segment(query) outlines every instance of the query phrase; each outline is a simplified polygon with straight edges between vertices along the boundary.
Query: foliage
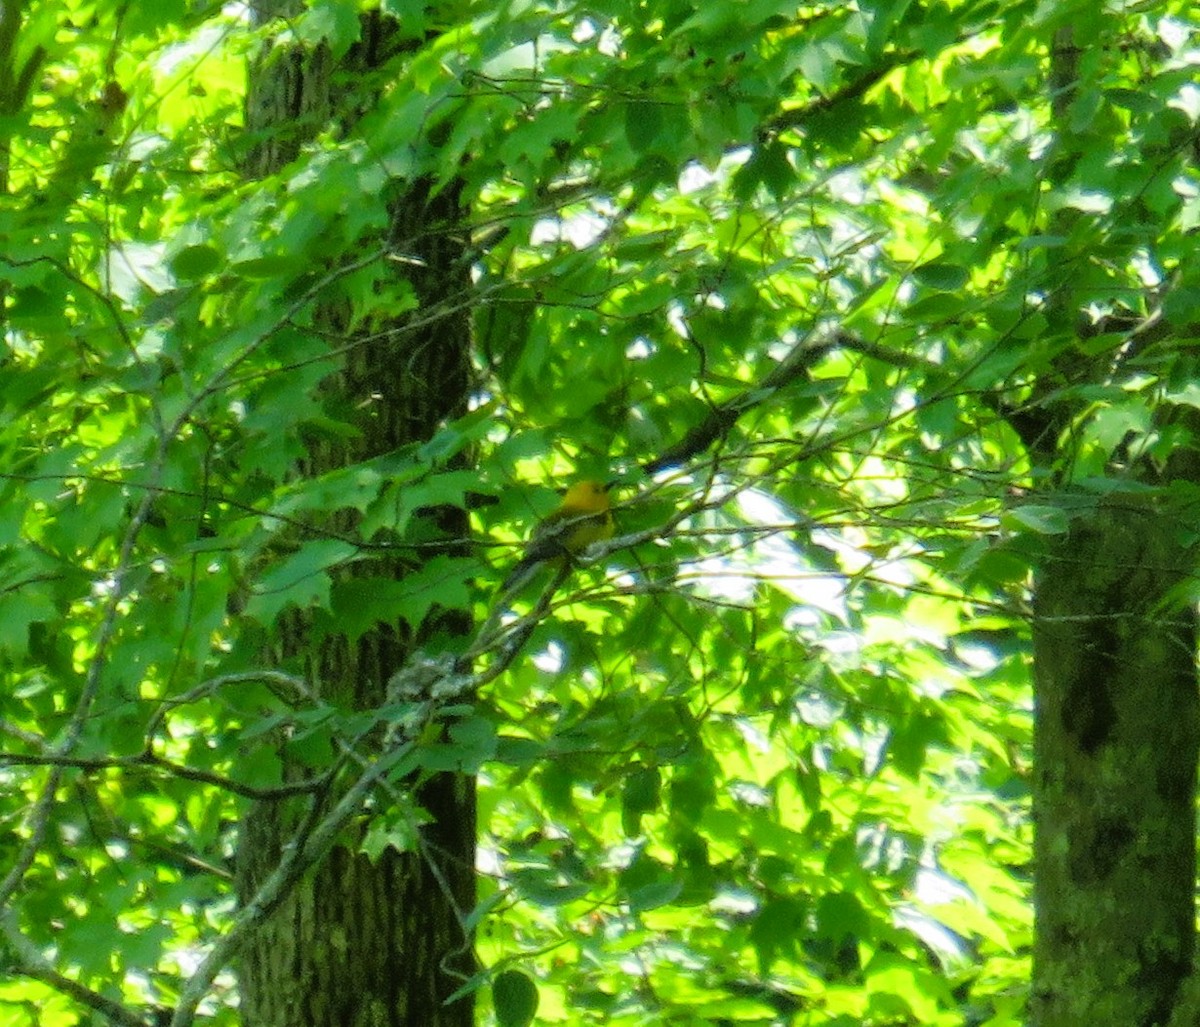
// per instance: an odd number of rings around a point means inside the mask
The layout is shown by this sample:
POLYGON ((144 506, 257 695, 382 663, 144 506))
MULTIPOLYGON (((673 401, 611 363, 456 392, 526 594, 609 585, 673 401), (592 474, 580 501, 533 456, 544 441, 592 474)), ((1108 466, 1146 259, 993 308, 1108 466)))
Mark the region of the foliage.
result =
MULTIPOLYGON (((4 285, 7 355, 0 369, 0 535, 5 847, 3 1020, 64 1025, 88 1020, 55 973, 116 1002, 170 1006, 232 915, 230 854, 238 814, 272 775, 278 728, 317 775, 375 721, 308 701, 299 685, 260 673, 278 616, 292 606, 316 609, 318 632, 357 635, 377 623, 418 623, 435 604, 488 620, 495 589, 554 486, 576 477, 619 477, 619 539, 571 579, 518 658, 455 717, 451 746, 427 745, 405 767, 478 769, 483 836, 479 949, 502 1022, 578 1023, 1019 1024, 1028 975, 1028 572, 1041 538, 1062 533, 1076 510, 1132 483, 1112 461, 1164 461, 1188 431, 1171 410, 1197 406, 1191 350, 1145 333, 1153 323, 1183 335, 1197 320, 1196 214, 1197 14, 1187 5, 1000 2, 729 3, 388 5, 409 42, 375 81, 349 84, 362 117, 323 135, 277 176, 247 185, 237 174, 245 62, 263 45, 322 44, 337 58, 357 41, 356 3, 314 0, 295 22, 252 29, 235 8, 179 2, 113 9, 73 2, 29 4, 11 60, 40 62, 30 101, 5 117, 4 285), (304 447, 347 430, 321 388, 345 347, 416 308, 403 239, 386 239, 389 199, 419 180, 441 188, 463 176, 476 258, 475 312, 478 350, 476 409, 425 445, 315 479, 296 472, 304 447), (473 506, 475 555, 420 564, 413 511, 441 502, 473 506), (639 472, 722 404, 741 412, 713 447, 651 477, 639 472), (1056 404, 1069 411, 1043 453, 1021 440, 1020 413, 1056 404), (338 577, 382 552, 412 556, 415 572, 400 581, 338 577), (1068 97, 1055 93, 1050 58, 1070 25, 1079 80, 1068 97), (809 346, 805 372, 778 389, 760 385, 788 354, 809 346), (347 533, 319 528, 344 510, 358 514, 347 533), (1065 468, 1070 495, 1041 488, 1065 468), (461 452, 478 453, 476 472, 454 467, 461 452)), ((402 807, 369 830, 367 847, 409 843, 420 812, 402 807)), ((234 1023, 229 981, 220 977, 201 1011, 234 1023)), ((1188 511, 1194 494, 1176 487, 1163 499, 1188 511)))

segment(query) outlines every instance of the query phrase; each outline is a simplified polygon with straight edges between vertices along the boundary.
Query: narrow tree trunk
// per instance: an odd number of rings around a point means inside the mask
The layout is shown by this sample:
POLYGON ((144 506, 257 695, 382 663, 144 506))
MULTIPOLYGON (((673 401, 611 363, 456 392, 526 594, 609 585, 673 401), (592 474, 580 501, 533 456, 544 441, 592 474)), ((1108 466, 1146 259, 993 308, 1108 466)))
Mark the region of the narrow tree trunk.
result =
POLYGON ((1200 703, 1195 666, 1196 613, 1178 592, 1192 562, 1177 521, 1146 504, 1112 500, 1076 527, 1045 561, 1036 583, 1034 638, 1036 697, 1034 780, 1036 938, 1031 1022, 1042 1027, 1146 1027, 1166 1024, 1191 965, 1194 950, 1196 851, 1196 769, 1200 746, 1200 703))
MULTIPOLYGON (((388 848, 376 861, 341 847, 304 879, 254 937, 238 966, 241 1008, 246 1027, 468 1027, 474 1020, 470 997, 443 1004, 473 970, 472 946, 462 921, 474 904, 475 795, 473 778, 446 773, 427 782, 415 798, 433 818, 422 830, 420 851, 400 854, 388 848)), ((416 260, 402 267, 420 297, 423 317, 438 303, 453 311, 414 332, 400 323, 395 330, 347 347, 341 372, 329 383, 328 400, 340 410, 356 410, 356 438, 312 440, 303 473, 317 474, 429 438, 442 422, 465 411, 468 388, 470 321, 460 302, 470 286, 459 226, 462 215, 453 186, 429 199, 427 186, 415 185, 394 207, 393 235, 416 260)), ((386 681, 406 662, 414 647, 435 635, 463 634, 468 626, 462 617, 437 614, 412 637, 400 628, 378 628, 353 644, 313 616, 296 614, 286 622, 280 659, 284 666, 301 667, 324 697, 351 708, 370 709, 384 703, 386 681)), ((263 176, 296 157, 304 140, 338 112, 330 95, 331 63, 327 52, 273 54, 254 69, 246 127, 254 144, 247 173, 263 176)), ((237 886, 244 902, 273 867, 304 816, 304 806, 296 803, 262 803, 241 824, 237 886)), ((387 50, 388 23, 379 16, 365 16, 363 43, 349 55, 338 75, 376 66, 387 50)), ((425 511, 431 522, 429 537, 446 539, 442 552, 453 551, 468 533, 464 515, 458 510, 425 511)), ((382 559, 354 569, 360 575, 404 574, 400 561, 382 559)))

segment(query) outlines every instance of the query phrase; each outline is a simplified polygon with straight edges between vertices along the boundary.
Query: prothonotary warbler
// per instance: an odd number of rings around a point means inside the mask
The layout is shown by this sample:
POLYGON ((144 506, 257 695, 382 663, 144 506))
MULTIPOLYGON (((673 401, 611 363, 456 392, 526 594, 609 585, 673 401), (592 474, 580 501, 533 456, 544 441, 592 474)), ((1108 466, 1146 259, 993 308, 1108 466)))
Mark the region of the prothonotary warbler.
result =
POLYGON ((526 547, 525 553, 505 580, 501 590, 506 593, 525 583, 542 564, 566 562, 595 542, 612 537, 615 532, 608 487, 594 481, 580 481, 567 490, 560 506, 536 526, 526 547))

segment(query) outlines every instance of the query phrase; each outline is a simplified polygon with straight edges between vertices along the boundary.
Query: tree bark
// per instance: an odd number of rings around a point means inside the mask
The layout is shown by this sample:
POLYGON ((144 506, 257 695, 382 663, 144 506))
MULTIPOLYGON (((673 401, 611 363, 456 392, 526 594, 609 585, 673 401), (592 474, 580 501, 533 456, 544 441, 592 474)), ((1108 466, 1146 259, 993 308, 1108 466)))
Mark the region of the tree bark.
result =
MULTIPOLYGON (((1197 760, 1200 756, 1200 700, 1196 671, 1197 615, 1187 584, 1196 555, 1181 510, 1170 505, 1170 492, 1146 489, 1073 502, 1071 529, 1043 556, 1035 576, 1033 629, 1035 698, 1033 799, 1035 932, 1030 1022, 1038 1027, 1147 1027, 1167 1025, 1184 1000, 1195 948, 1196 813, 1197 760)), ((1035 408, 1042 422, 1021 431, 1036 461, 1061 488, 1070 486, 1073 443, 1087 432, 1087 403, 1059 385, 1120 381, 1131 345, 1111 354, 1080 346, 1066 351, 1035 408)), ((1094 79, 1081 83, 1082 54, 1069 21, 1054 34, 1048 83, 1056 138, 1049 176, 1055 188, 1069 189, 1088 146, 1073 108, 1076 98, 1098 88, 1094 79)), ((1114 449, 1114 475, 1154 487, 1197 481, 1196 451, 1183 443, 1164 465, 1114 449)), ((1061 273, 1046 313, 1058 332, 1080 332, 1087 299, 1076 293, 1070 273, 1061 273)), ((1065 208, 1052 217, 1052 229, 1068 236, 1079 212, 1065 208)), ((1165 359, 1171 343, 1164 335, 1155 339, 1165 359)), ((1163 401, 1157 416, 1169 419, 1177 414, 1163 401)))
MULTIPOLYGON (((474 970, 472 945, 462 923, 474 904, 475 797, 472 777, 444 772, 425 783, 414 797, 432 819, 422 830, 420 851, 401 853, 389 848, 375 861, 342 846, 298 884, 243 952, 238 972, 242 1017, 247 1027, 380 1027, 420 1024, 424 1027, 466 1027, 474 1021, 471 997, 444 1004, 474 970)), ((452 311, 416 331, 401 323, 345 347, 344 363, 328 385, 326 400, 340 411, 354 410, 354 435, 311 439, 302 473, 318 474, 429 438, 443 421, 465 412, 469 383, 470 319, 460 300, 471 288, 459 227, 463 216, 453 184, 431 198, 428 183, 417 183, 394 206, 393 235, 415 259, 402 267, 421 300, 422 316, 441 303, 452 311)), ((267 175, 297 156, 304 142, 331 119, 350 120, 331 91, 330 79, 377 68, 389 55, 389 23, 380 15, 365 15, 362 41, 335 70, 326 49, 277 51, 253 67, 246 126, 253 144, 245 170, 252 176, 267 175)), ((278 660, 292 669, 300 667, 325 699, 352 709, 371 709, 384 704, 386 683, 419 645, 468 631, 464 616, 435 612, 414 634, 401 626, 377 628, 351 644, 325 617, 296 613, 285 620, 278 660)), ((241 826, 238 857, 238 892, 244 903, 276 864, 306 815, 303 803, 259 803, 241 826)), ((422 550, 425 557, 458 550, 468 530, 461 510, 426 510, 429 539, 445 542, 422 550)), ((402 575, 414 565, 384 558, 355 565, 355 576, 402 575)), ((284 765, 284 777, 305 772, 284 765)))
POLYGON ((1150 1027, 1168 1022, 1194 951, 1195 811, 1196 766, 1200 750, 1200 706, 1195 669, 1196 613, 1179 595, 1193 556, 1181 541, 1178 521, 1148 503, 1109 501, 1077 525, 1044 561, 1036 583, 1034 642, 1036 697, 1034 765, 1035 877, 1035 952, 1031 1022, 1042 1027, 1150 1027))

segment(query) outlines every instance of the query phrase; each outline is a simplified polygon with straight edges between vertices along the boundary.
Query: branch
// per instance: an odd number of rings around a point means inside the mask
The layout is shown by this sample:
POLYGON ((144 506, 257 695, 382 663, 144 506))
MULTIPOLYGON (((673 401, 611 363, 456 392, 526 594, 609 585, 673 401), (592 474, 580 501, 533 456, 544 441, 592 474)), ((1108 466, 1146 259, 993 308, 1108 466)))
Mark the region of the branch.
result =
POLYGON ((17 106, 13 106, 14 90, 14 50, 24 13, 24 3, 17 0, 10 0, 0 7, 0 87, 3 91, 0 95, 0 111, 6 114, 16 113, 17 106))
POLYGON ((864 340, 839 327, 810 332, 794 345, 790 352, 760 381, 748 387, 731 399, 712 408, 707 417, 688 431, 684 438, 641 468, 648 475, 654 475, 668 468, 685 464, 728 435, 742 415, 775 398, 778 392, 806 376, 816 363, 835 348, 849 349, 900 367, 934 367, 919 358, 889 350, 864 340))
MULTIPOLYGON (((49 751, 51 755, 61 758, 69 757, 78 746, 100 688, 102 674, 107 664, 108 653, 121 620, 121 611, 127 592, 126 579, 131 563, 136 540, 150 513, 152 494, 147 492, 143 496, 127 527, 111 577, 111 589, 81 692, 60 742, 49 751)), ((45 784, 26 819, 26 836, 9 871, 0 883, 0 908, 9 904, 42 847, 65 768, 61 765, 52 766, 45 784)), ((155 475, 162 475, 166 462, 168 439, 161 439, 151 464, 155 475)))
POLYGON ((94 772, 102 770, 148 768, 160 770, 171 776, 202 782, 251 800, 272 801, 317 792, 328 783, 324 776, 270 788, 261 788, 245 784, 213 772, 197 769, 165 759, 152 752, 147 751, 134 756, 118 757, 80 757, 51 753, 41 755, 6 753, 0 754, 0 766, 27 766, 50 767, 61 770, 68 768, 94 772))
POLYGON ((280 690, 286 690, 295 697, 290 704, 294 706, 303 702, 315 706, 317 702, 306 682, 301 678, 273 669, 260 669, 252 671, 227 674, 206 680, 190 689, 181 696, 164 701, 151 717, 145 732, 148 739, 154 736, 165 721, 168 711, 197 701, 214 693, 224 686, 232 684, 259 683, 266 684, 278 698, 280 690))
POLYGON ((152 1027, 152 1021, 142 1018, 125 1006, 98 993, 54 970, 37 949, 24 935, 14 921, 12 909, 0 913, 0 929, 13 957, 13 964, 7 968, 9 972, 40 981, 101 1014, 113 1023, 128 1027, 152 1027))
POLYGON ((218 973, 228 965, 244 944, 249 933, 263 923, 285 899, 307 870, 324 857, 348 825, 359 813, 368 793, 416 746, 414 741, 407 739, 402 744, 371 762, 332 809, 319 823, 315 823, 316 803, 308 821, 284 849, 283 858, 237 915, 230 930, 218 940, 184 986, 169 1027, 191 1027, 198 1005, 208 993, 218 973))
POLYGON ((847 101, 860 98, 895 69, 921 56, 917 51, 903 51, 886 55, 875 65, 866 69, 860 77, 827 96, 822 96, 803 106, 781 112, 765 124, 765 134, 768 139, 790 129, 800 128, 812 118, 828 111, 847 101))
POLYGON ((556 570, 553 578, 540 594, 537 604, 529 613, 505 625, 501 621, 514 591, 519 591, 521 586, 501 592, 494 600, 492 612, 477 633, 474 642, 456 663, 456 668, 466 670, 481 656, 494 649, 499 649, 499 654, 483 671, 474 676, 474 687, 479 687, 495 679, 510 666, 536 628, 549 612, 552 597, 571 572, 573 563, 564 561, 556 570))
POLYGON ((21 69, 9 98, 12 114, 20 109, 28 98, 34 81, 47 55, 46 50, 40 45, 36 45, 21 69))

